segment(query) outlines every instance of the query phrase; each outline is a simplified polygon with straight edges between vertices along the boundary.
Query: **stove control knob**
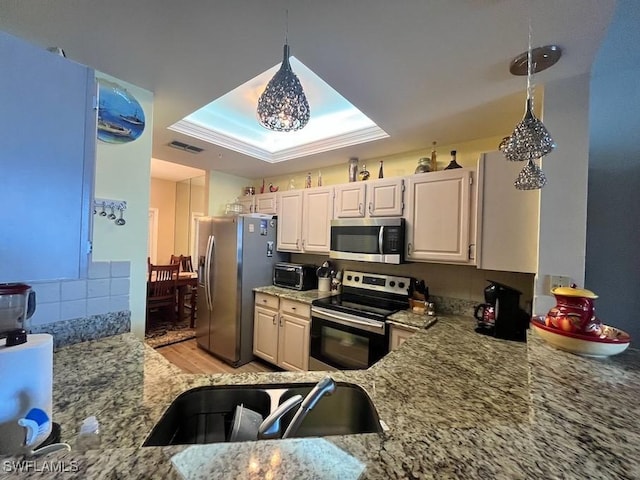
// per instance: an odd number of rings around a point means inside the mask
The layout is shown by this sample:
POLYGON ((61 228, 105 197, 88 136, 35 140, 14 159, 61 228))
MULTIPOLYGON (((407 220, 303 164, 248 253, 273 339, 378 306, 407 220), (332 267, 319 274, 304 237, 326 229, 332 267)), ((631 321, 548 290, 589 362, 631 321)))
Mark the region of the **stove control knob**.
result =
POLYGON ((347 278, 347 280, 351 281, 353 277, 350 275, 348 275, 347 278))
POLYGON ((405 287, 405 283, 403 282, 399 282, 398 286, 399 288, 403 288, 405 287))
POLYGON ((358 282, 360 281, 360 277, 358 276, 356 276, 354 280, 356 281, 354 282, 358 282))
POLYGON ((390 281, 389 285, 390 287, 394 287, 396 283, 394 282, 396 281, 391 280, 393 281, 390 281))

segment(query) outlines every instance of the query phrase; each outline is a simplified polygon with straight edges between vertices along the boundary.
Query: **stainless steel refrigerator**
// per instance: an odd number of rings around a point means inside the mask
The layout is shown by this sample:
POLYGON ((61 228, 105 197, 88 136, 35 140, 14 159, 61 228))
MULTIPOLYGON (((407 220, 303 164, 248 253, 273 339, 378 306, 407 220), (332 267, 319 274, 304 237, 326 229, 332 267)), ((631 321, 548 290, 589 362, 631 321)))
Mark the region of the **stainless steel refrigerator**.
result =
POLYGON ((288 260, 288 254, 276 252, 276 219, 251 215, 218 217, 200 217, 196 219, 196 251, 198 278, 196 335, 199 346, 235 367, 242 365, 252 360, 254 295, 253 288, 272 284, 273 267, 276 262, 288 260))

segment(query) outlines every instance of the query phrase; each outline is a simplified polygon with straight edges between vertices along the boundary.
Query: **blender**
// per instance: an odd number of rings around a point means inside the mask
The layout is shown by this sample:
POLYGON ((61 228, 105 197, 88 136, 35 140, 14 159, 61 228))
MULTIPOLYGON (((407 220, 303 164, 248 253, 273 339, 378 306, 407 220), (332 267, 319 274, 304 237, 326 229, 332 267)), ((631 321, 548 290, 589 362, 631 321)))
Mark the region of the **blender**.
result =
POLYGON ((0 389, 0 456, 18 454, 35 455, 50 450, 37 450, 41 447, 58 441, 60 429, 51 422, 52 406, 52 377, 53 337, 48 334, 26 334, 30 326, 29 320, 35 310, 36 304, 35 293, 28 284, 17 283, 0 283, 0 378, 2 382, 0 389))
POLYGON ((36 305, 35 292, 31 290, 31 286, 21 283, 0 283, 0 339, 6 338, 6 347, 18 345, 27 341, 26 331, 29 327, 29 320, 34 313, 36 305))

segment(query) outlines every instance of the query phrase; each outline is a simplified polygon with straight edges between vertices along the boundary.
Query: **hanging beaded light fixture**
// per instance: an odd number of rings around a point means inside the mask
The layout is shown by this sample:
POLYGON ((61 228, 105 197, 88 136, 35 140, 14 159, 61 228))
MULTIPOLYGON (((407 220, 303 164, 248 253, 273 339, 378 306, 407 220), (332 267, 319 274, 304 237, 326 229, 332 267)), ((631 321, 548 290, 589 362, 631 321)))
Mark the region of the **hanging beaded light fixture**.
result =
POLYGON ((286 12, 287 21, 283 59, 280 69, 269 82, 265 90, 259 98, 257 109, 257 115, 261 125, 270 130, 285 132, 301 130, 308 123, 310 116, 310 108, 299 79, 292 70, 289 60, 290 52, 288 41, 288 11, 286 12))
MULTIPOLYGON (((554 45, 539 47, 532 51, 531 21, 529 18, 528 47, 526 54, 527 94, 524 118, 518 123, 510 136, 504 138, 498 148, 508 161, 527 161, 525 167, 519 175, 513 185, 518 189, 523 190, 540 189, 546 184, 546 178, 540 168, 532 161, 541 158, 551 152, 557 146, 542 121, 537 118, 533 112, 533 73, 541 71, 555 64, 561 56, 561 49, 554 45), (535 56, 535 67, 533 60, 535 56)), ((515 75, 523 75, 524 55, 520 55, 511 62, 510 72, 515 75)))
MULTIPOLYGON (((527 53, 527 95, 523 120, 517 124, 502 150, 508 161, 525 161, 540 158, 553 150, 556 145, 543 123, 533 114, 533 53, 531 45, 531 23, 529 20, 528 48, 527 53)), ((536 48, 536 73, 554 64, 560 56, 560 49, 554 46, 536 48), (541 61, 550 59, 549 52, 554 52, 555 62, 541 61)), ((511 71, 518 73, 519 57, 512 62, 511 71)))
POLYGON ((530 190, 541 189, 546 183, 546 177, 542 169, 535 164, 530 158, 527 163, 516 179, 514 183, 515 188, 521 190, 530 190))

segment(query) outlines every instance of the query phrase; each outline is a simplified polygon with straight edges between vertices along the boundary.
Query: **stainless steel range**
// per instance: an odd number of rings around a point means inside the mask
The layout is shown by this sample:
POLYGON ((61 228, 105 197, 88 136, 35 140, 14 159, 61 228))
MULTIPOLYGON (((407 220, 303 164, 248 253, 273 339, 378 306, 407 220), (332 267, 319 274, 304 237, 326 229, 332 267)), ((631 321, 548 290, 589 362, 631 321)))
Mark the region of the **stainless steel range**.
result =
POLYGON ((386 318, 395 312, 408 308, 408 288, 412 278, 376 274, 353 271, 344 271, 342 294, 312 301, 311 316, 312 314, 309 370, 339 370, 366 369, 389 352, 389 339, 386 318))

